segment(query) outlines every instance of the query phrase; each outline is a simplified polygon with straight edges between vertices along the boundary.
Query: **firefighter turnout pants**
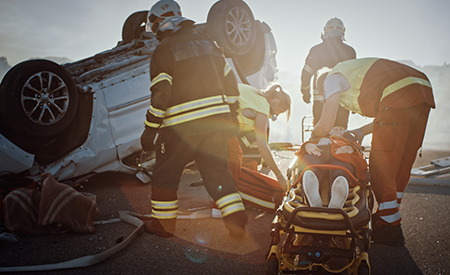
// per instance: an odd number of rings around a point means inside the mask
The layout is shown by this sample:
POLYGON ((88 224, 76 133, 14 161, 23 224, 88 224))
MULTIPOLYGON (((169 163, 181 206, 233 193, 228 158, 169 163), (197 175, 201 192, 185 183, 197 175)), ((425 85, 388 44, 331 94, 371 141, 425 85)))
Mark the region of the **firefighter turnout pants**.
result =
POLYGON ((369 168, 371 176, 371 183, 377 200, 379 204, 378 213, 380 219, 379 223, 389 225, 400 225, 401 217, 399 210, 404 191, 409 181, 411 169, 415 161, 417 153, 422 144, 430 110, 430 106, 425 103, 406 109, 398 109, 386 108, 379 111, 374 121, 372 141, 372 146, 369 158, 369 168))
MULTIPOLYGON (((207 191, 216 203, 221 211, 224 221, 227 216, 238 213, 238 216, 245 216, 245 209, 240 196, 237 190, 235 181, 232 176, 228 168, 228 130, 221 131, 195 136, 183 136, 171 129, 165 129, 158 140, 158 145, 156 151, 156 162, 152 182, 152 193, 151 197, 153 225, 162 226, 165 232, 173 234, 175 230, 178 206, 177 192, 181 176, 186 164, 193 160, 197 163, 205 187, 207 191)), ((159 231, 158 227, 153 230, 159 231)))

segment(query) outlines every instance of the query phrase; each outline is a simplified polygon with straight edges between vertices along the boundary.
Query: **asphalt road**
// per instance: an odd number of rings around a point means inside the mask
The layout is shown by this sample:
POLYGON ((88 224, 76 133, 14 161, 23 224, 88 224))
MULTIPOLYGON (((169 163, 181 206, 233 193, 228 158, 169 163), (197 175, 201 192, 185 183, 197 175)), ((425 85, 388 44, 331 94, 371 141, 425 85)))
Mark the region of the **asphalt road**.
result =
MULTIPOLYGON (((270 242, 270 225, 274 215, 261 212, 255 209, 248 209, 249 223, 245 239, 236 239, 229 237, 221 219, 205 218, 178 220, 175 237, 166 239, 140 231, 125 248, 106 259, 87 267, 32 273, 36 274, 205 274, 265 274, 265 256, 268 251, 270 242)), ((73 233, 45 236, 23 236, 16 242, 0 242, 0 267, 39 265, 59 263, 88 255, 95 255, 109 250, 135 231, 137 226, 119 220, 119 210, 125 210, 143 214, 150 214, 150 186, 142 184, 132 176, 112 173, 104 173, 94 177, 74 188, 79 191, 94 194, 100 213, 95 219, 96 234, 77 234, 73 233)), ((437 179, 411 181, 406 190, 401 207, 402 225, 406 240, 405 247, 395 247, 372 244, 369 253, 372 275, 385 274, 450 274, 450 241, 449 237, 450 181, 449 177, 437 179)), ((182 177, 179 192, 180 209, 183 215, 193 213, 210 215, 211 201, 201 183, 200 174, 194 168, 186 170, 182 177)), ((287 151, 275 151, 276 161, 285 167, 292 161, 293 152, 287 151)), ((13 274, 31 274, 28 272, 16 272, 13 274)))

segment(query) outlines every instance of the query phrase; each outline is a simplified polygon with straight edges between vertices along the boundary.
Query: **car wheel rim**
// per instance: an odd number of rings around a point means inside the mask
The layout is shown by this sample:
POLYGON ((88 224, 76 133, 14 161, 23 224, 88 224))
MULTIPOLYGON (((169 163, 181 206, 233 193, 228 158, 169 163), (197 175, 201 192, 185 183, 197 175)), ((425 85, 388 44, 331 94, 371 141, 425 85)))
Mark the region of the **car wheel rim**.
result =
POLYGON ((234 44, 238 46, 242 46, 246 44, 250 39, 252 28, 252 23, 250 15, 246 11, 239 7, 235 7, 229 11, 226 17, 226 30, 230 41, 234 44))
POLYGON ((51 72, 40 72, 31 76, 25 83, 22 89, 21 96, 21 102, 22 108, 28 118, 36 124, 49 126, 58 123, 63 118, 67 111, 69 106, 69 91, 64 81, 57 75, 51 72))

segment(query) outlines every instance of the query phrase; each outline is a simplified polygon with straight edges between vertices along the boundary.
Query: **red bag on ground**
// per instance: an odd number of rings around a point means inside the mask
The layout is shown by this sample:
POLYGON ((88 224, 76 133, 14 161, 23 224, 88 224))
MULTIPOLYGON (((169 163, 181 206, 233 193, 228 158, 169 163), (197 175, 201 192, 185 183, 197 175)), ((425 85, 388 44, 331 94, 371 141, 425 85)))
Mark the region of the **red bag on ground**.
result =
POLYGON ((99 212, 96 202, 92 199, 80 193, 71 187, 67 185, 57 182, 51 174, 41 174, 41 180, 42 184, 41 189, 37 190, 28 188, 19 188, 14 190, 7 195, 3 201, 5 220, 5 224, 10 232, 20 232, 31 235, 54 234, 59 234, 71 231, 79 233, 94 233, 93 219, 99 212))
POLYGON ((16 189, 26 187, 35 190, 38 186, 37 182, 35 182, 31 179, 27 178, 23 179, 19 179, 17 180, 11 179, 7 181, 0 181, 0 221, 3 221, 4 219, 3 199, 12 191, 16 189))
POLYGON ((283 200, 284 192, 278 181, 264 174, 252 170, 245 167, 242 167, 237 183, 237 187, 243 200, 244 204, 273 214, 283 200))

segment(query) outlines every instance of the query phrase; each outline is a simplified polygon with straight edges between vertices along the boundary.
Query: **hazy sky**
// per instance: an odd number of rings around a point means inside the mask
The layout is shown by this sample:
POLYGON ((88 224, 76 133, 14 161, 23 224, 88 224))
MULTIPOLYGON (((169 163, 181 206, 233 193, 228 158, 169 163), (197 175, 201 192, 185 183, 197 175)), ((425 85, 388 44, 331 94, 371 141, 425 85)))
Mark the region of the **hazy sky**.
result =
MULTIPOLYGON (((310 47, 321 42, 320 35, 327 20, 334 17, 342 19, 347 29, 346 34, 346 41, 357 50, 357 57, 381 57, 396 60, 411 60, 419 65, 441 65, 445 62, 450 63, 450 0, 351 0, 309 0, 247 0, 256 18, 269 24, 273 30, 278 48, 278 63, 280 71, 300 71, 310 47)), ((149 9, 156 1, 88 0, 69 1, 65 0, 0 0, 0 56, 6 56, 11 65, 30 58, 51 56, 66 57, 75 61, 91 56, 99 52, 113 48, 121 38, 122 25, 127 17, 134 12, 149 9)), ((216 0, 178 0, 184 15, 200 23, 206 21, 208 11, 216 0)))

